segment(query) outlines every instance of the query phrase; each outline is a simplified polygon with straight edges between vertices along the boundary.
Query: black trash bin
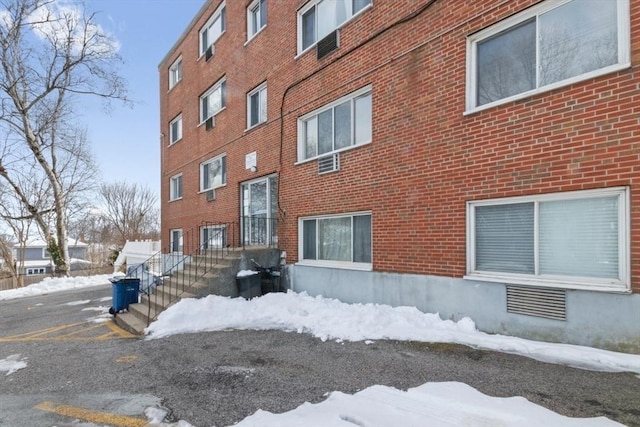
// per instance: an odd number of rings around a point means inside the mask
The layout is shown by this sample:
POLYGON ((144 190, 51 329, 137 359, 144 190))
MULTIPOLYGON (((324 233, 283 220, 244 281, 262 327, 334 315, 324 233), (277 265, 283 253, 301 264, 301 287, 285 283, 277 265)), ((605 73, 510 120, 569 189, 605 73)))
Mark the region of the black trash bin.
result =
POLYGON ((125 278, 112 279, 112 306, 109 310, 110 314, 114 315, 123 310, 128 310, 130 304, 138 303, 138 297, 140 285, 140 279, 136 278, 131 278, 123 277, 125 278))
POLYGON ((257 272, 251 272, 254 274, 243 274, 236 277, 236 283, 239 296, 248 299, 262 295, 261 284, 261 275, 257 272))

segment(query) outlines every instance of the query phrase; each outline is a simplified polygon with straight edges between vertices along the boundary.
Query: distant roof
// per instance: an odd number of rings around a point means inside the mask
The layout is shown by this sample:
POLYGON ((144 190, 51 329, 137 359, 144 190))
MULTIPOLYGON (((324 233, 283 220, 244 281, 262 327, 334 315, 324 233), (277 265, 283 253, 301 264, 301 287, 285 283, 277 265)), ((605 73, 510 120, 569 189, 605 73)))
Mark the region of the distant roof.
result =
MULTIPOLYGON (((33 239, 26 242, 26 247, 31 248, 36 248, 40 247, 45 248, 48 246, 48 243, 41 239, 33 239)), ((68 238, 67 243, 69 247, 85 247, 89 245, 87 244, 78 240, 79 239, 68 238)))

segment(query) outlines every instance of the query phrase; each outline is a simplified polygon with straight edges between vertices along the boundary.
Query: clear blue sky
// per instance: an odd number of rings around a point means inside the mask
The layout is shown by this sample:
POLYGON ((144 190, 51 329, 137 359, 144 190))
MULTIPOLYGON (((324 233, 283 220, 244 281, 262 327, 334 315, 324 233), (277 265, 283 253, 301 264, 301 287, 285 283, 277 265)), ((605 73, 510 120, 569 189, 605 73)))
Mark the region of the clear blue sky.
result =
POLYGON ((120 53, 125 62, 121 69, 120 75, 127 80, 130 97, 137 102, 133 108, 123 106, 122 103, 113 103, 111 114, 105 114, 99 101, 83 102, 81 121, 87 126, 92 150, 99 165, 102 180, 109 182, 119 180, 138 183, 150 188, 160 196, 160 165, 159 82, 158 65, 207 0, 85 0, 87 12, 97 12, 97 22, 117 39, 121 45, 120 53))

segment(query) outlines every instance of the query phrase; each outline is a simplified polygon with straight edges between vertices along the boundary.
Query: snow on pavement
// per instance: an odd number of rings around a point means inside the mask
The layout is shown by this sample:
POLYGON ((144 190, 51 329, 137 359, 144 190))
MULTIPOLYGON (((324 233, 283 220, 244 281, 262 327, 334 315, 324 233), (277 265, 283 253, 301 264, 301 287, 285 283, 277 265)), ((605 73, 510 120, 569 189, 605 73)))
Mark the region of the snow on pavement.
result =
POLYGON ((93 275, 95 276, 59 278, 45 278, 40 282, 20 288, 0 291, 0 301, 12 299, 45 294, 62 291, 110 284, 109 279, 110 275, 93 275))
POLYGON ((6 372, 6 376, 10 375, 19 370, 27 367, 27 363, 25 362, 26 358, 21 358, 21 354, 16 354, 8 356, 4 359, 0 359, 0 372, 6 372))
POLYGON ((545 362, 561 364, 584 369, 612 372, 631 372, 640 373, 640 355, 621 353, 575 345, 541 342, 500 335, 493 335, 478 331, 470 318, 464 318, 458 321, 442 320, 438 314, 424 313, 413 307, 394 307, 376 304, 346 304, 334 299, 310 296, 305 293, 271 293, 249 300, 216 296, 211 296, 201 299, 184 299, 161 314, 158 319, 145 330, 148 339, 160 338, 175 334, 233 329, 248 329, 257 330, 276 329, 310 334, 323 340, 354 341, 379 340, 384 339, 462 344, 481 349, 521 355, 545 362))

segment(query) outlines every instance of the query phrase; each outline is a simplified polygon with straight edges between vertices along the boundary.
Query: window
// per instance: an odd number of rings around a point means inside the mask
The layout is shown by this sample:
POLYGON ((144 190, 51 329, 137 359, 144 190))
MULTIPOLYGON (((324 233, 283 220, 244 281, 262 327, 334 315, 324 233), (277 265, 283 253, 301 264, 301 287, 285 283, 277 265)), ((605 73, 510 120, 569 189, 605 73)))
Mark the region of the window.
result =
POLYGON ((628 255, 629 223, 628 200, 628 190, 624 188, 606 189, 471 202, 467 206, 468 233, 467 240, 468 262, 468 277, 473 279, 537 285, 600 290, 629 290, 628 255))
POLYGON ((170 231, 170 247, 172 252, 183 253, 183 234, 182 229, 174 229, 170 231))
POLYGON ((267 121, 267 89, 266 82, 252 91, 247 96, 247 128, 250 128, 267 121))
POLYGON ((27 271, 27 275, 42 275, 46 273, 45 268, 28 268, 27 271))
POLYGON ((182 184, 182 174, 174 176, 170 178, 170 201, 181 199, 183 195, 182 184))
POLYGON ((372 141, 372 96, 370 87, 366 87, 300 118, 298 125, 298 160, 303 161, 368 143, 372 141))
POLYGON ((42 249, 43 253, 42 258, 45 259, 50 259, 51 257, 51 255, 48 249, 46 248, 44 248, 42 249))
POLYGON ((251 3, 247 9, 247 31, 248 41, 252 38, 266 26, 267 22, 267 9, 266 0, 256 0, 251 3))
POLYGON ((629 62, 629 9, 628 0, 572 0, 568 1, 548 0, 468 38, 467 85, 467 110, 473 110, 479 107, 490 106, 520 98, 536 93, 627 67, 629 62))
POLYGON ((178 82, 182 80, 182 57, 180 57, 169 67, 169 89, 173 88, 178 82))
POLYGON ((182 116, 180 115, 173 119, 170 123, 170 145, 175 143, 181 139, 182 139, 182 116))
POLYGON ((226 24, 225 3, 223 2, 214 13, 200 31, 200 42, 199 51, 201 56, 205 54, 208 48, 213 45, 225 30, 226 24))
POLYGON ((226 79, 224 78, 217 82, 200 97, 200 120, 202 124, 204 122, 209 118, 213 116, 223 109, 226 105, 226 79))
POLYGON ((372 0, 343 0, 339 1, 331 0, 313 0, 298 12, 298 53, 301 53, 312 46, 331 32, 342 25, 371 4, 372 0))
POLYGON ((372 255, 372 236, 371 213, 358 213, 336 216, 331 216, 312 218, 304 218, 299 220, 299 232, 300 258, 302 263, 308 263, 312 265, 318 265, 366 269, 371 269, 372 255))
POLYGON ((227 175, 226 164, 226 155, 222 155, 204 162, 200 166, 200 192, 206 191, 220 187, 226 184, 227 175))

